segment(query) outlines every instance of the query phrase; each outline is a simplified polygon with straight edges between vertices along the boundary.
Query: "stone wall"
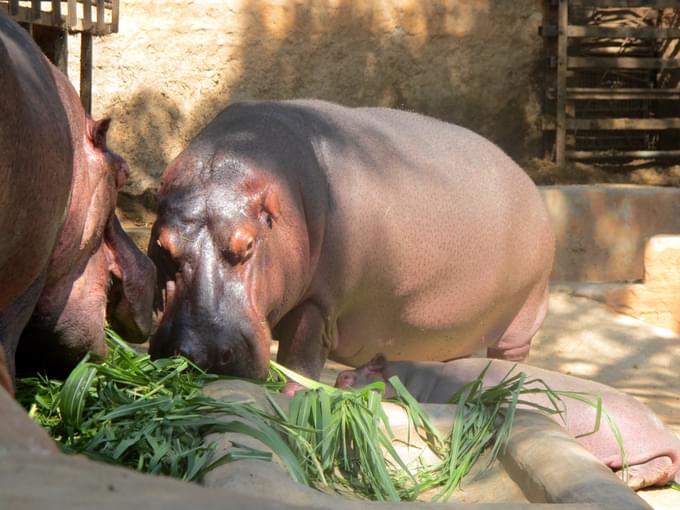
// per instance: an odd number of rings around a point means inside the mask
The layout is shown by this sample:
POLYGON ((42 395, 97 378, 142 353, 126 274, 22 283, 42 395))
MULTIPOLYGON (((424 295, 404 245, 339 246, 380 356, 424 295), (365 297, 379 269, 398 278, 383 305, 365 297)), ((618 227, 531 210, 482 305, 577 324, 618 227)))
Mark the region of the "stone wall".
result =
MULTIPOLYGON (((96 39, 94 49, 93 115, 113 117, 110 145, 128 159, 134 174, 126 191, 135 195, 154 187, 163 168, 211 118, 231 101, 247 98, 317 97, 350 105, 383 105, 418 111, 471 128, 496 142, 520 162, 540 152, 540 77, 542 70, 542 40, 537 31, 542 19, 540 0, 372 0, 122 0, 119 34, 96 39)), ((77 82, 78 36, 70 40, 70 76, 77 82)))

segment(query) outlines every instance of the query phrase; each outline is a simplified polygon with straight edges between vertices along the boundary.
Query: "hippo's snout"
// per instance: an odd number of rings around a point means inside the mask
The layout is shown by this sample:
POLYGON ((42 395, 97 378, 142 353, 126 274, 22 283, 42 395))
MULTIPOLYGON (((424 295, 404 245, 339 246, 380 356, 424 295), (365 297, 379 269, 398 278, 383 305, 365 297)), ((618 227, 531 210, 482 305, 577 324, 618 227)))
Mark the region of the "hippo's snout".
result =
POLYGON ((212 328, 203 331, 185 326, 174 327, 170 333, 161 327, 151 341, 149 351, 153 359, 181 355, 190 360, 200 368, 206 371, 223 375, 259 379, 266 377, 267 371, 267 360, 259 359, 257 350, 253 348, 257 341, 251 333, 238 327, 220 331, 212 328))

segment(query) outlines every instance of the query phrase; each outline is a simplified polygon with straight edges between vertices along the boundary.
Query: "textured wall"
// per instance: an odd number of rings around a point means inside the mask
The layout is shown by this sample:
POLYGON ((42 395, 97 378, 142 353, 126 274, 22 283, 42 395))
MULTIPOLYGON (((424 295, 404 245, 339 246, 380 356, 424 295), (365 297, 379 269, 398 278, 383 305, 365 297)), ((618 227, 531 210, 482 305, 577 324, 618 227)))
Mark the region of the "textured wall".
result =
MULTIPOLYGON (((542 40, 536 33, 541 20, 541 0, 273 0, 122 0, 120 33, 94 41, 94 115, 114 117, 110 144, 128 159, 133 169, 133 182, 127 187, 134 195, 153 185, 165 166, 214 115, 232 101, 245 98, 317 97, 351 105, 382 105, 414 110, 469 127, 498 143, 520 162, 540 152, 539 89, 542 40)), ((71 76, 77 81, 78 40, 71 40, 71 76)))

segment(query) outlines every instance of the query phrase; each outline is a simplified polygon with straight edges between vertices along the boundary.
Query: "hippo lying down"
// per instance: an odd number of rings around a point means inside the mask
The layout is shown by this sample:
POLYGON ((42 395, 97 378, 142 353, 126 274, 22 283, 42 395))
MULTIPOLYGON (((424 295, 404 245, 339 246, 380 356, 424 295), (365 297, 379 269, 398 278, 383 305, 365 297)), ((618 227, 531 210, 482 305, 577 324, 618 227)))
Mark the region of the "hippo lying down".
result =
MULTIPOLYGON (((485 387, 498 384, 512 369, 513 373, 523 372, 531 379, 542 379, 552 390, 579 392, 601 397, 603 407, 619 428, 623 441, 625 460, 629 466, 627 484, 635 490, 649 486, 661 486, 674 479, 680 482, 680 439, 667 428, 651 410, 637 400, 611 387, 599 383, 538 368, 528 365, 499 360, 476 358, 456 360, 445 363, 408 361, 387 361, 384 356, 378 355, 367 364, 357 369, 343 371, 337 377, 336 386, 343 388, 353 387, 357 388, 376 381, 386 382, 391 376, 396 376, 419 402, 430 403, 447 403, 450 397, 465 384, 477 378, 485 367, 491 363, 483 379, 485 387)), ((596 410, 587 404, 564 396, 563 403, 566 409, 564 420, 558 415, 550 415, 595 456, 621 476, 622 463, 619 446, 604 419, 596 433, 588 434, 594 430, 596 410)), ((551 408, 549 400, 541 393, 523 395, 523 399, 551 408)), ((394 397, 394 389, 387 382, 385 394, 387 398, 394 397)))
POLYGON ((493 357, 522 361, 528 353, 531 339, 547 313, 547 285, 553 259, 554 239, 548 215, 536 188, 524 172, 493 144, 466 129, 413 113, 380 108, 347 108, 317 100, 235 103, 217 116, 165 170, 159 194, 159 214, 152 230, 148 253, 157 265, 159 289, 164 301, 164 316, 149 348, 153 357, 184 354, 203 368, 220 373, 261 379, 266 375, 272 338, 279 340, 278 361, 315 379, 328 357, 357 367, 381 351, 399 359, 447 360, 467 356, 483 347, 493 357))

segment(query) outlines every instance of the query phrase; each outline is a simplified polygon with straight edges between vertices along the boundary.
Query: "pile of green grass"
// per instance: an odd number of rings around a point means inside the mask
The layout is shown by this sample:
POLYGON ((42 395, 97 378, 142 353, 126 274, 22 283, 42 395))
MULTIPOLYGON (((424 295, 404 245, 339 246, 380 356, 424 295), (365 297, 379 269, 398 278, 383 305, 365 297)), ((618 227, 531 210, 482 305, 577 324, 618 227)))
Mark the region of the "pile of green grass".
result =
POLYGON ((515 411, 523 392, 545 391, 555 407, 541 410, 548 413, 561 413, 559 395, 548 388, 528 389, 531 384, 522 373, 506 378, 496 387, 482 389, 481 377, 460 390, 451 400, 459 406, 452 431, 446 436, 437 430, 421 407, 395 377, 391 381, 397 392, 397 402, 405 408, 417 431, 441 461, 433 465, 421 465, 409 469, 392 445, 395 439, 381 404, 384 391, 384 383, 375 383, 359 390, 343 390, 305 379, 272 362, 271 376, 266 385, 271 390, 281 389, 285 377, 291 377, 310 388, 295 394, 286 412, 270 399, 274 414, 267 414, 250 401, 221 401, 202 395, 202 387, 220 377, 205 373, 184 358, 154 360, 133 350, 112 331, 107 330, 108 358, 95 363, 85 358, 64 383, 39 377, 19 380, 17 398, 66 452, 82 453, 94 459, 126 466, 140 471, 197 481, 207 472, 224 463, 244 458, 270 460, 273 453, 279 457, 295 481, 326 491, 357 494, 366 498, 381 500, 413 500, 424 491, 439 487, 435 500, 447 500, 486 448, 491 448, 491 461, 502 451, 510 432, 515 411), (218 455, 214 444, 206 443, 203 437, 214 432, 235 432, 253 436, 272 451, 266 451, 235 444, 228 454, 218 455))

